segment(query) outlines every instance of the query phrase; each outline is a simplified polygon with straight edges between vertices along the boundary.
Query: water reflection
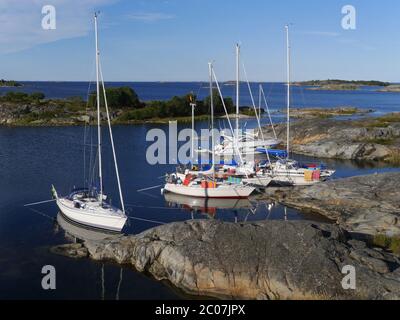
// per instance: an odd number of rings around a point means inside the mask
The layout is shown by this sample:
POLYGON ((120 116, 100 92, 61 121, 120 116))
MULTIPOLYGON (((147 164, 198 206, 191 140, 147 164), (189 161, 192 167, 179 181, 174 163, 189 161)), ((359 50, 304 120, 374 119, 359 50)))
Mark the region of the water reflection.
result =
POLYGON ((67 239, 76 243, 84 241, 98 241, 108 239, 114 239, 122 236, 122 234, 109 233, 105 231, 82 226, 75 223, 65 217, 62 213, 58 213, 57 218, 57 222, 58 226, 62 228, 65 232, 65 236, 67 239))
MULTIPOLYGON (((66 238, 74 243, 78 243, 84 241, 99 241, 108 239, 112 240, 122 236, 122 234, 108 233, 105 231, 90 228, 79 225, 74 223, 65 217, 62 213, 58 213, 56 221, 55 230, 59 232, 61 228, 64 232, 66 238)), ((101 285, 101 300, 106 300, 105 267, 105 263, 101 263, 101 275, 100 279, 101 285)), ((119 300, 120 296, 120 291, 122 283, 123 277, 123 269, 121 266, 119 269, 119 277, 118 281, 116 285, 115 300, 119 300)))
POLYGON ((247 199, 231 199, 199 198, 189 197, 175 194, 171 193, 165 193, 164 195, 167 206, 171 208, 179 208, 185 211, 190 212, 193 219, 195 214, 205 215, 211 218, 216 218, 217 210, 234 210, 232 211, 240 210, 251 211, 256 210, 257 204, 247 199))

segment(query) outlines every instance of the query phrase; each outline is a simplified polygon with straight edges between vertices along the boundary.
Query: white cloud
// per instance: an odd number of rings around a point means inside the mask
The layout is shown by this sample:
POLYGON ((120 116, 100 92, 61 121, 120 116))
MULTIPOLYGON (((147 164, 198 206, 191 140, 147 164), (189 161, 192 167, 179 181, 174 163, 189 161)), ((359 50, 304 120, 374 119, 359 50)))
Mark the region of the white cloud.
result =
POLYGON ((176 17, 173 15, 157 12, 142 12, 140 13, 134 13, 127 15, 127 18, 133 20, 147 22, 154 22, 162 20, 168 20, 173 19, 176 17))
POLYGON ((93 29, 93 22, 92 18, 94 11, 103 6, 113 3, 119 0, 21 0, 17 1, 13 0, 0 0, 0 53, 10 53, 28 49, 37 45, 57 41, 62 39, 66 39, 84 36, 93 29), (56 10, 56 30, 42 30, 42 20, 44 16, 42 13, 42 7, 49 4, 54 6, 56 10))

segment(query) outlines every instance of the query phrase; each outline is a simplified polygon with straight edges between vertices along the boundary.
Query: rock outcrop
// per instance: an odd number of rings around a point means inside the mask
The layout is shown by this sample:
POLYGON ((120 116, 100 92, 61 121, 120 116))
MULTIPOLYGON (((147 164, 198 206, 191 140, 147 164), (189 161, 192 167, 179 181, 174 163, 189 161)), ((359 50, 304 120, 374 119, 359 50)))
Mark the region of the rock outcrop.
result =
POLYGON ((139 271, 148 273, 159 280, 167 280, 175 286, 190 294, 221 298, 240 299, 400 299, 400 260, 382 250, 368 248, 365 243, 350 239, 344 230, 335 225, 296 221, 267 221, 255 223, 237 224, 209 220, 205 221, 198 220, 181 223, 175 223, 151 229, 139 235, 100 241, 86 241, 82 244, 58 247, 57 252, 64 252, 75 257, 87 256, 96 260, 111 260, 118 263, 132 266, 139 271), (343 290, 342 282, 345 276, 342 272, 344 266, 351 266, 355 268, 356 276, 356 290, 343 290))
POLYGON ((268 195, 273 197, 278 201, 283 204, 294 208, 316 212, 336 221, 342 227, 349 231, 373 235, 384 233, 391 236, 400 235, 400 172, 392 172, 390 173, 362 176, 330 181, 317 184, 310 187, 297 187, 289 189, 280 189, 268 195))
MULTIPOLYGON (((327 119, 298 120, 291 124, 291 146, 294 153, 301 154, 323 158, 329 158, 351 160, 363 160, 367 161, 384 160, 390 160, 395 155, 400 153, 400 121, 387 123, 374 123, 372 118, 361 121, 351 121, 327 119)), ((286 142, 286 124, 281 124, 276 126, 277 137, 286 142)), ((264 130, 267 136, 272 134, 272 129, 270 128, 264 130)))

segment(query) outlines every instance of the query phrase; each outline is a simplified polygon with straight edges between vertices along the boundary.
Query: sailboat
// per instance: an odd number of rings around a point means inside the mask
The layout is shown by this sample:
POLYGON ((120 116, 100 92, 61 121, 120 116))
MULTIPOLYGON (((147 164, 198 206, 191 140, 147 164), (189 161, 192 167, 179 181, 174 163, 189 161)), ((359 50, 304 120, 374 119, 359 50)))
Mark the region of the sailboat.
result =
POLYGON ((109 111, 103 77, 100 66, 100 53, 98 43, 98 30, 97 13, 94 17, 95 31, 96 57, 96 83, 97 111, 98 159, 98 173, 99 189, 92 187, 72 190, 68 196, 64 197, 58 196, 56 189, 52 185, 52 192, 61 213, 74 222, 87 226, 100 229, 118 232, 122 230, 127 220, 121 186, 118 167, 111 126, 109 111), (101 118, 100 109, 100 79, 101 77, 102 91, 104 97, 109 133, 113 155, 114 165, 116 174, 121 205, 122 209, 113 206, 107 201, 107 197, 104 192, 103 185, 102 158, 101 118))
POLYGON ((214 153, 215 139, 213 130, 214 124, 214 112, 213 89, 213 64, 209 62, 210 89, 211 109, 211 129, 213 133, 211 136, 212 144, 212 166, 210 174, 206 176, 200 175, 202 176, 188 174, 181 178, 175 173, 168 175, 167 174, 165 186, 162 191, 190 197, 228 199, 235 199, 248 198, 255 190, 255 188, 242 184, 237 184, 224 181, 217 181, 215 171, 215 151, 214 153))
POLYGON ((257 176, 254 181, 245 180, 246 183, 254 182, 251 184, 262 186, 266 183, 270 183, 271 177, 273 183, 281 185, 287 185, 308 186, 329 179, 336 171, 327 169, 321 166, 301 166, 296 160, 290 159, 290 106, 291 102, 290 87, 291 83, 290 66, 290 53, 289 30, 289 25, 285 26, 287 45, 287 142, 286 159, 280 159, 274 163, 270 162, 268 166, 264 168, 259 168, 257 176))
MULTIPOLYGON (((276 146, 281 142, 278 139, 274 138, 265 139, 264 137, 260 138, 257 134, 244 133, 240 134, 239 122, 240 114, 240 46, 238 43, 236 46, 236 113, 235 117, 236 123, 236 132, 231 136, 223 131, 221 135, 222 143, 215 145, 215 154, 221 157, 229 157, 236 156, 238 151, 243 155, 256 155, 261 154, 270 148, 276 146)), ((258 114, 257 116, 258 121, 259 123, 258 114)))

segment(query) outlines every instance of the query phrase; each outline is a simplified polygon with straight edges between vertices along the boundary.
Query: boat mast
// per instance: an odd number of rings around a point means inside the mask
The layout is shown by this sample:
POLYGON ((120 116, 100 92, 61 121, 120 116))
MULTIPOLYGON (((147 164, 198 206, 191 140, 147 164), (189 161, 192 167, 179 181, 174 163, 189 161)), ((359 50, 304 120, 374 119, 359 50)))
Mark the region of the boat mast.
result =
POLYGON ((240 45, 236 43, 236 143, 240 142, 239 141, 239 126, 240 106, 240 45))
POLYGON ((100 195, 100 200, 102 203, 103 199, 103 190, 102 167, 102 163, 101 142, 102 142, 101 135, 101 131, 100 98, 100 93, 99 70, 99 56, 100 54, 98 44, 98 31, 97 14, 96 12, 94 17, 95 21, 95 33, 96 55, 96 82, 97 106, 98 128, 98 146, 99 168, 99 176, 100 192, 99 197, 100 195))
POLYGON ((259 99, 258 103, 259 101, 258 107, 259 115, 260 119, 262 115, 261 113, 262 95, 262 86, 263 85, 259 84, 259 99))
POLYGON ((215 181, 215 149, 214 144, 215 146, 214 135, 214 110, 213 89, 213 66, 211 62, 209 62, 209 77, 210 85, 209 83, 210 91, 210 98, 211 118, 211 141, 212 159, 213 177, 213 181, 215 181))
POLYGON ((194 163, 194 137, 194 129, 195 131, 194 123, 194 119, 196 104, 193 100, 193 96, 191 94, 190 97, 190 105, 192 109, 192 135, 191 140, 192 138, 191 149, 191 156, 192 166, 194 163))
POLYGON ((289 31, 289 25, 285 25, 286 32, 287 52, 287 159, 289 159, 290 147, 290 102, 291 104, 290 97, 290 86, 291 78, 290 71, 290 52, 289 31))

